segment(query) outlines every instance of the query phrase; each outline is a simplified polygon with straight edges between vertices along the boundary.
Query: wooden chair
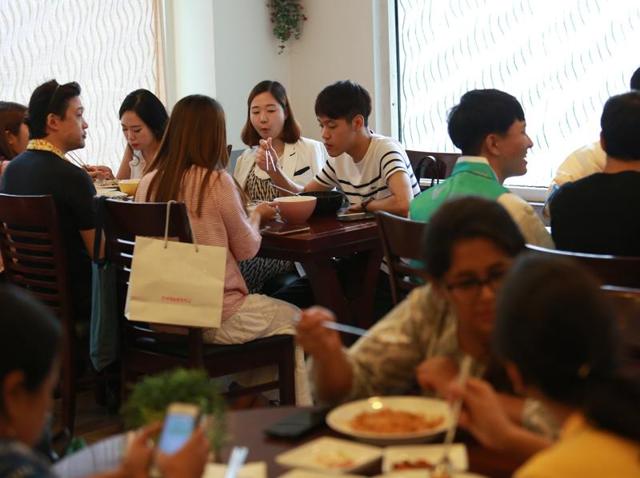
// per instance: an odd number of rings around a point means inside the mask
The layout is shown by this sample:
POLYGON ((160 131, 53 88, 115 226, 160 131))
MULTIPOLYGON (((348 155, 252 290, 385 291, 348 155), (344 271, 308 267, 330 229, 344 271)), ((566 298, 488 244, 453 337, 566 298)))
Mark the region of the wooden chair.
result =
POLYGON ((62 415, 63 426, 73 435, 75 418, 76 382, 76 361, 78 350, 78 340, 76 336, 72 302, 68 281, 67 266, 67 259, 56 208, 53 198, 49 195, 37 196, 19 196, 0 194, 0 247, 7 281, 28 291, 35 297, 50 307, 62 325, 64 344, 62 348, 61 381, 62 415))
POLYGON ((431 183, 428 187, 432 186, 442 179, 445 179, 450 176, 457 160, 462 155, 457 153, 451 153, 431 152, 412 150, 406 150, 407 155, 412 165, 415 174, 418 180, 423 179, 430 179, 431 183))
POLYGON ((640 289, 636 288, 609 286, 602 286, 601 289, 609 298, 614 308, 621 330, 624 358, 629 361, 636 367, 640 366, 640 289))
MULTIPOLYGON (((141 375, 151 374, 177 367, 205 368, 212 378, 273 365, 278 367, 278 380, 257 386, 244 388, 228 395, 245 395, 273 389, 279 389, 281 404, 295 405, 294 362, 294 337, 290 335, 278 335, 235 345, 209 345, 203 343, 202 328, 188 327, 188 336, 158 332, 144 323, 128 321, 123 317, 135 236, 163 237, 165 227, 167 203, 133 203, 114 200, 105 200, 104 226, 106 242, 105 253, 107 259, 114 265, 117 272, 118 308, 121 312, 121 324, 122 392, 126 394, 126 385, 131 379, 141 375)), ((186 207, 182 202, 171 207, 169 222, 169 236, 183 242, 192 242, 191 233, 186 207)))
POLYGON ((383 249, 385 260, 389 270, 389 277, 391 288, 393 303, 398 304, 409 291, 423 283, 426 277, 422 268, 412 265, 412 261, 422 261, 422 238, 427 227, 426 223, 414 221, 385 212, 380 211, 375 213, 383 249))
POLYGON ((633 288, 640 288, 640 257, 627 257, 607 255, 579 253, 573 252, 550 249, 538 246, 527 244, 527 248, 535 253, 549 255, 555 257, 564 257, 569 258, 578 262, 594 273, 601 281, 603 285, 633 288))

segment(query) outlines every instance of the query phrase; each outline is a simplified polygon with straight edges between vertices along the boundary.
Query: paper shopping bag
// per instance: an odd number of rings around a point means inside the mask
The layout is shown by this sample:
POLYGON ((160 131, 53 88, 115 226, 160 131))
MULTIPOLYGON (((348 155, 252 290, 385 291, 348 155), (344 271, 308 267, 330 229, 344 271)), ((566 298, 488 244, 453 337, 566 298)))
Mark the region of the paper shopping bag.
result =
POLYGON ((216 328, 220 325, 223 301, 226 257, 226 247, 208 246, 136 236, 128 293, 127 319, 133 321, 199 327, 216 328))

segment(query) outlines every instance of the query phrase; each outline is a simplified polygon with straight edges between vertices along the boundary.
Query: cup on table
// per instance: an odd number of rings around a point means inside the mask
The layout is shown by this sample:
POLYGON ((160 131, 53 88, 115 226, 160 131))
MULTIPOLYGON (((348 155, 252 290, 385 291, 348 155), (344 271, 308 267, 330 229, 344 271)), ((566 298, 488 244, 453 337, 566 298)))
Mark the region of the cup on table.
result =
POLYGON ((137 190, 140 179, 125 179, 118 181, 118 186, 121 191, 129 196, 134 196, 137 190))

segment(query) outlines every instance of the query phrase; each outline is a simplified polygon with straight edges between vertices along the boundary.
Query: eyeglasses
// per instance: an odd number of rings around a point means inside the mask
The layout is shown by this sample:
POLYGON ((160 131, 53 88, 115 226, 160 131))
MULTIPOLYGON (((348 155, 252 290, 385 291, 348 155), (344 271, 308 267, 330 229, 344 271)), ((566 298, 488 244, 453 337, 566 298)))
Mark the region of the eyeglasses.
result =
POLYGON ((489 272, 485 278, 474 277, 446 284, 446 288, 460 300, 462 301, 469 302, 477 299, 482 289, 486 284, 493 292, 497 292, 507 272, 506 270, 495 270, 489 272))

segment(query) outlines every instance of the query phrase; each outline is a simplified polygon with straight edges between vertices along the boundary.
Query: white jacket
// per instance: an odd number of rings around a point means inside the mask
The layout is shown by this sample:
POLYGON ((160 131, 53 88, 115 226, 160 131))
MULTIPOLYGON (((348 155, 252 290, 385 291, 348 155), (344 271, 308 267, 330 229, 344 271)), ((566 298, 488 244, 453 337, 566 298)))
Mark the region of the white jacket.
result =
MULTIPOLYGON (((328 153, 322 143, 308 138, 301 137, 296 143, 291 144, 285 143, 285 147, 283 155, 278 159, 278 163, 281 167, 284 174, 290 179, 303 186, 310 182, 322 168, 328 157, 328 153)), ((245 150, 238 158, 235 166, 233 176, 244 190, 249 173, 255 164, 257 147, 252 147, 245 150)), ((257 176, 267 178, 267 174, 258 169, 256 173, 257 176)))

